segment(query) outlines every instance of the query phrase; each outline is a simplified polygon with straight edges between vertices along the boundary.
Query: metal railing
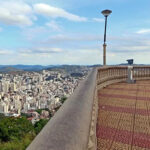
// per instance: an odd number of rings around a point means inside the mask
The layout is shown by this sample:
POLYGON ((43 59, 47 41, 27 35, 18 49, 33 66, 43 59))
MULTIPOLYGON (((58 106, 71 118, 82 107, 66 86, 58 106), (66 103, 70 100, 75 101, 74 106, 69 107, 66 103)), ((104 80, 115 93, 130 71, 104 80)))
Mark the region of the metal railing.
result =
MULTIPOLYGON (((128 66, 112 66, 108 67, 102 67, 98 69, 97 78, 97 83, 98 89, 100 89, 110 84, 124 81, 128 81, 127 80, 129 77, 128 70, 128 66)), ((133 66, 133 79, 136 80, 141 80, 150 79, 150 66, 133 66)))

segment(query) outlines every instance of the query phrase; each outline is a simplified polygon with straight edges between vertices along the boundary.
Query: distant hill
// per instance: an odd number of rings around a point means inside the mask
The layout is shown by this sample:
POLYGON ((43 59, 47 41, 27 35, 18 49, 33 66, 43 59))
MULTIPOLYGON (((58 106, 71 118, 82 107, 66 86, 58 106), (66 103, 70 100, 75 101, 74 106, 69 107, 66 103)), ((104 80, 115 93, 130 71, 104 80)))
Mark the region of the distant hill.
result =
POLYGON ((23 70, 12 67, 1 67, 0 69, 0 73, 9 73, 12 72, 10 73, 14 72, 12 73, 19 72, 23 72, 23 70))
POLYGON ((73 73, 78 72, 82 70, 84 70, 89 66, 72 65, 61 65, 59 66, 58 66, 47 68, 47 70, 54 71, 58 71, 68 73, 73 73))
POLYGON ((17 69, 27 71, 38 71, 51 67, 49 66, 35 65, 22 65, 18 64, 20 65, 0 65, 0 70, 6 67, 14 68, 17 69))
POLYGON ((80 70, 84 69, 88 67, 99 67, 102 65, 90 65, 92 66, 88 65, 87 66, 85 65, 50 65, 46 66, 38 65, 25 65, 20 64, 16 65, 0 65, 0 70, 1 74, 3 72, 7 73, 8 72, 14 72, 29 71, 39 71, 46 70, 57 71, 71 73, 78 72, 80 70))

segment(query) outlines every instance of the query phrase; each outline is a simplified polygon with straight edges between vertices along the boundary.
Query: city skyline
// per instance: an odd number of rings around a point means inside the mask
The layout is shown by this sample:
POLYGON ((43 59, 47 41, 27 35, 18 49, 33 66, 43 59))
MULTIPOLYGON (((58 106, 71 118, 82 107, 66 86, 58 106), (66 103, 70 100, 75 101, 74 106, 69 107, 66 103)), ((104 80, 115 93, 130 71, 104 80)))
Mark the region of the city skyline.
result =
POLYGON ((48 0, 43 1, 41 0, 36 1, 32 0, 11 0, 4 1, 0 0, 0 43, 0 64, 7 65, 21 64, 34 65, 39 64, 43 65, 66 64, 77 64, 83 65, 102 64, 102 49, 104 29, 104 18, 100 12, 104 9, 111 9, 113 12, 108 19, 107 45, 107 60, 108 64, 117 64, 124 63, 129 58, 134 58, 136 63, 142 63, 149 64, 150 44, 150 24, 149 9, 150 2, 146 0, 143 2, 139 0, 104 0, 91 2, 90 0, 86 1, 78 2, 74 0, 57 0, 49 2, 48 0))

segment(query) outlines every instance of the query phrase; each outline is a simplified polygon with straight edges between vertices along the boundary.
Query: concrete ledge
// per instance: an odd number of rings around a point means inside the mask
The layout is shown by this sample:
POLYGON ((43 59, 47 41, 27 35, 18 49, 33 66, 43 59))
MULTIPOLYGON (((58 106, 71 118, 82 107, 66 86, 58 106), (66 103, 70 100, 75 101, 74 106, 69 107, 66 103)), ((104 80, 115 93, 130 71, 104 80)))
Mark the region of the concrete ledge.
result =
POLYGON ((37 136, 29 146, 26 150, 86 150, 88 145, 90 126, 92 115, 93 100, 94 96, 94 92, 96 85, 96 78, 97 70, 93 69, 89 74, 87 78, 83 81, 80 84, 73 94, 64 104, 58 111, 55 115, 47 124, 43 129, 37 136))

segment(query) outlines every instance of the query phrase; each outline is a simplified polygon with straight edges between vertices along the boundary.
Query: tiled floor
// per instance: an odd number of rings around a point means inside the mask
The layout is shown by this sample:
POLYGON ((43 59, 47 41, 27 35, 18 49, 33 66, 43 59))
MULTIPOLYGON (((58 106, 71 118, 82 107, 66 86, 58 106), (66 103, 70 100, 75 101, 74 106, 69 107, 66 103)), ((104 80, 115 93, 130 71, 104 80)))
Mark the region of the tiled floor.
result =
POLYGON ((98 146, 98 150, 150 150, 150 81, 137 81, 136 84, 119 83, 111 85, 99 91, 99 111, 97 127, 98 146))

